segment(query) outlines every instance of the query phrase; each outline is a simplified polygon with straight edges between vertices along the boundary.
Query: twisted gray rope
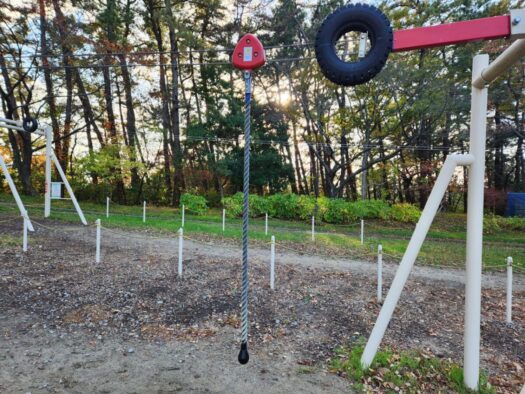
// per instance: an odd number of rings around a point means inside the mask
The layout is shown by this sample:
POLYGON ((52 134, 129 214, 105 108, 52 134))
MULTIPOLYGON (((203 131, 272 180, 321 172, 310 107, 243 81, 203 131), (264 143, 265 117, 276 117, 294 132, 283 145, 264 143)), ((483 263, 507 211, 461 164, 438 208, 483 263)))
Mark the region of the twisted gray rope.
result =
POLYGON ((243 255, 242 268, 242 287, 241 300, 242 304, 241 311, 241 340, 242 344, 247 344, 248 340, 248 292, 249 288, 248 269, 248 238, 249 216, 249 190, 250 168, 250 123, 251 101, 251 72, 247 71, 244 73, 245 79, 245 111, 244 134, 245 145, 244 150, 244 163, 243 186, 243 220, 242 251, 243 255))

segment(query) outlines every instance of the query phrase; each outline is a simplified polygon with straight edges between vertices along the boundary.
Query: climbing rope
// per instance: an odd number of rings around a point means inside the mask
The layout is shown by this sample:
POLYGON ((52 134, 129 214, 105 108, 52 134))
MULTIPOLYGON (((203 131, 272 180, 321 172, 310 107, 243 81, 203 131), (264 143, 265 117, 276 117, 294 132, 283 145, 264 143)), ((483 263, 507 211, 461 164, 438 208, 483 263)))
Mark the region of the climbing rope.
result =
POLYGON ((246 70, 244 74, 245 80, 245 112, 244 135, 245 144, 244 151, 243 197, 243 211, 242 244, 242 282, 241 305, 241 347, 238 359, 241 364, 246 364, 249 359, 249 355, 247 346, 248 340, 248 293, 249 289, 248 266, 248 241, 249 219, 249 191, 250 169, 250 123, 251 101, 251 72, 246 70))

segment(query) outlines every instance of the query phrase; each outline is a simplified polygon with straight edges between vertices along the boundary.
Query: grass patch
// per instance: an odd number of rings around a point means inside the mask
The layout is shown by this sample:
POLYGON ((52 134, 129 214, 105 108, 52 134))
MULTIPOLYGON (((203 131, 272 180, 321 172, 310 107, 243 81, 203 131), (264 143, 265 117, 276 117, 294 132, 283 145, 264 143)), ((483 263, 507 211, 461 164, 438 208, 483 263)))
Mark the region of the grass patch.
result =
POLYGON ((4 234, 0 237, 0 247, 12 247, 21 246, 22 244, 22 237, 15 237, 10 235, 4 234))
MULTIPOLYGON (((404 253, 414 229, 413 224, 381 220, 365 220, 365 245, 360 244, 360 224, 341 225, 322 223, 316 223, 316 240, 314 245, 311 241, 311 223, 307 221, 292 221, 270 218, 268 235, 265 234, 265 217, 250 218, 250 240, 269 242, 270 235, 275 235, 277 243, 285 241, 296 245, 295 249, 308 249, 322 255, 338 255, 353 258, 367 258, 371 260, 375 258, 378 244, 382 244, 386 258, 396 261, 400 260, 404 253)), ((87 219, 92 223, 99 217, 104 227, 141 230, 151 230, 174 235, 181 225, 181 213, 179 208, 147 206, 147 223, 142 223, 142 206, 126 206, 110 203, 110 218, 105 217, 106 205, 87 202, 80 202, 87 219)), ((466 216, 462 214, 448 213, 437 216, 422 248, 416 264, 431 265, 463 268, 465 259, 466 216)), ((525 248, 523 242, 523 232, 507 228, 502 228, 492 234, 486 234, 484 240, 484 264, 487 269, 501 268, 507 256, 513 256, 516 269, 525 269, 525 248)), ((240 240, 242 235, 242 221, 238 218, 226 218, 226 230, 222 232, 222 209, 211 209, 204 215, 193 215, 186 211, 184 228, 186 235, 203 234, 213 237, 240 240)), ((52 218, 75 223, 80 223, 70 201, 52 201, 52 218)), ((24 197, 23 199, 32 218, 38 220, 42 218, 43 210, 43 199, 39 197, 24 197)), ((11 195, 0 194, 0 215, 19 215, 11 195)))
MULTIPOLYGON (((378 351, 373 363, 369 369, 363 370, 361 366, 360 359, 364 348, 361 342, 352 347, 339 347, 330 361, 330 370, 350 380, 357 391, 366 392, 379 389, 383 392, 389 393, 406 392, 404 393, 439 392, 474 393, 465 387, 463 381, 463 369, 457 364, 448 359, 440 359, 421 352, 397 352, 389 349, 378 351)), ((478 393, 485 394, 492 394, 497 392, 488 382, 486 376, 481 374, 478 393)))

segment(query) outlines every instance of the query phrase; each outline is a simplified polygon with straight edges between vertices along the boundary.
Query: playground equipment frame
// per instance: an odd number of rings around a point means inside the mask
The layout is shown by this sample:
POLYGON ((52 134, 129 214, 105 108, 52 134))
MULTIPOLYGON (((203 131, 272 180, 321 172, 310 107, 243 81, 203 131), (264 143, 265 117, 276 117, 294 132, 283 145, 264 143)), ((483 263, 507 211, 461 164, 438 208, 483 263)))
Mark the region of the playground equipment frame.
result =
POLYGON ((417 256, 457 166, 469 166, 468 195, 467 231, 464 345, 464 383, 468 388, 477 390, 479 381, 481 293, 483 229, 483 203, 485 171, 486 131, 486 121, 488 94, 488 85, 525 55, 525 41, 524 37, 525 21, 524 10, 512 10, 510 16, 496 17, 400 31, 394 33, 394 51, 408 50, 462 43, 475 40, 505 37, 520 37, 491 63, 487 54, 480 54, 474 57, 472 71, 471 119, 470 130, 470 150, 468 154, 457 154, 448 156, 440 173, 409 243, 365 348, 361 360, 362 367, 367 367, 371 365, 417 256))
MULTIPOLYGON (((57 170, 81 221, 84 225, 88 224, 80 206, 53 149, 52 132, 51 128, 47 126, 37 128, 33 133, 45 137, 46 142, 45 165, 45 194, 44 217, 49 217, 51 212, 51 180, 52 162, 57 170)), ((0 156, 0 165, 22 216, 28 221, 28 230, 35 231, 30 220, 26 209, 21 199, 3 158, 0 156)), ((23 122, 0 117, 0 128, 10 129, 22 132, 28 132, 23 127, 23 122)))

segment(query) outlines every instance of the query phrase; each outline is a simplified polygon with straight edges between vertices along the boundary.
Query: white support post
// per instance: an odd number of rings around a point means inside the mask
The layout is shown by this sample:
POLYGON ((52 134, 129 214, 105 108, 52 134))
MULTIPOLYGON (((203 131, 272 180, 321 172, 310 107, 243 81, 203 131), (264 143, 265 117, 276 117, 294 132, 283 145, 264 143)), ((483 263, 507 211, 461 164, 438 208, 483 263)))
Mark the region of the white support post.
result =
POLYGON ((382 301, 382 275, 383 251, 381 243, 378 247, 377 268, 377 301, 380 302, 382 301))
POLYGON ((181 227, 184 228, 185 222, 185 206, 183 203, 182 208, 182 212, 181 227))
POLYGON ((20 213, 22 217, 27 217, 27 224, 30 231, 34 231, 34 228, 30 220, 24 205, 17 190, 13 180, 0 153, 0 166, 13 196, 15 200, 18 207, 20 213))
POLYGON ((101 239, 101 221, 102 220, 98 219, 96 221, 96 252, 95 261, 96 263, 100 263, 100 259, 101 239))
POLYGON ((512 323, 512 293, 513 271, 512 266, 513 262, 513 258, 509 256, 507 259, 507 274, 506 309, 506 323, 508 324, 512 323))
POLYGON ((275 288, 275 236, 272 235, 271 240, 271 249, 270 270, 270 287, 273 291, 275 288))
POLYGON ((51 127, 47 127, 45 130, 46 145, 45 162, 45 196, 44 217, 49 217, 51 213, 51 185, 52 177, 51 179, 52 163, 52 155, 53 151, 52 142, 52 131, 51 127))
POLYGON ((28 248, 28 220, 27 215, 24 215, 23 218, 23 252, 27 252, 28 248))
POLYGON ((178 249, 178 276, 180 277, 182 276, 183 266, 183 228, 181 227, 178 231, 179 238, 178 249))
POLYGON ((364 245, 364 221, 365 220, 361 219, 361 224, 360 239, 361 245, 364 245))
POLYGON ((415 229, 406 250, 384 302, 361 358, 361 363, 363 368, 367 368, 371 365, 400 296, 421 247, 439 207, 448 185, 454 174, 456 166, 460 165, 464 166, 469 165, 474 161, 474 157, 469 154, 454 154, 448 156, 441 170, 415 229))
POLYGON ((268 233, 268 213, 266 213, 265 216, 265 234, 267 237, 268 233))
POLYGON ((146 202, 144 199, 143 206, 143 223, 147 222, 146 221, 146 202))
POLYGON ((110 198, 108 197, 106 197, 106 218, 109 218, 109 214, 110 198))
POLYGON ((311 237, 312 241, 315 241, 315 216, 312 216, 311 222, 312 220, 311 229, 311 237))
POLYGON ((54 152, 52 152, 51 155, 56 168, 67 190, 73 204, 83 224, 86 225, 88 224, 75 196, 75 195, 70 185, 60 164, 54 152))
POLYGON ((225 208, 223 208, 222 213, 222 231, 224 234, 225 230, 225 224, 226 212, 225 208))
MULTIPOLYGON (((480 349, 481 284, 482 276, 482 259, 484 196, 486 138, 486 125, 488 90, 486 86, 478 87, 472 85, 470 135, 470 154, 475 158, 469 170, 466 254, 465 318, 464 339, 464 383, 470 390, 477 390, 479 379, 480 349)), ((474 57, 472 70, 473 82, 489 64, 489 55, 483 54, 474 57)))

